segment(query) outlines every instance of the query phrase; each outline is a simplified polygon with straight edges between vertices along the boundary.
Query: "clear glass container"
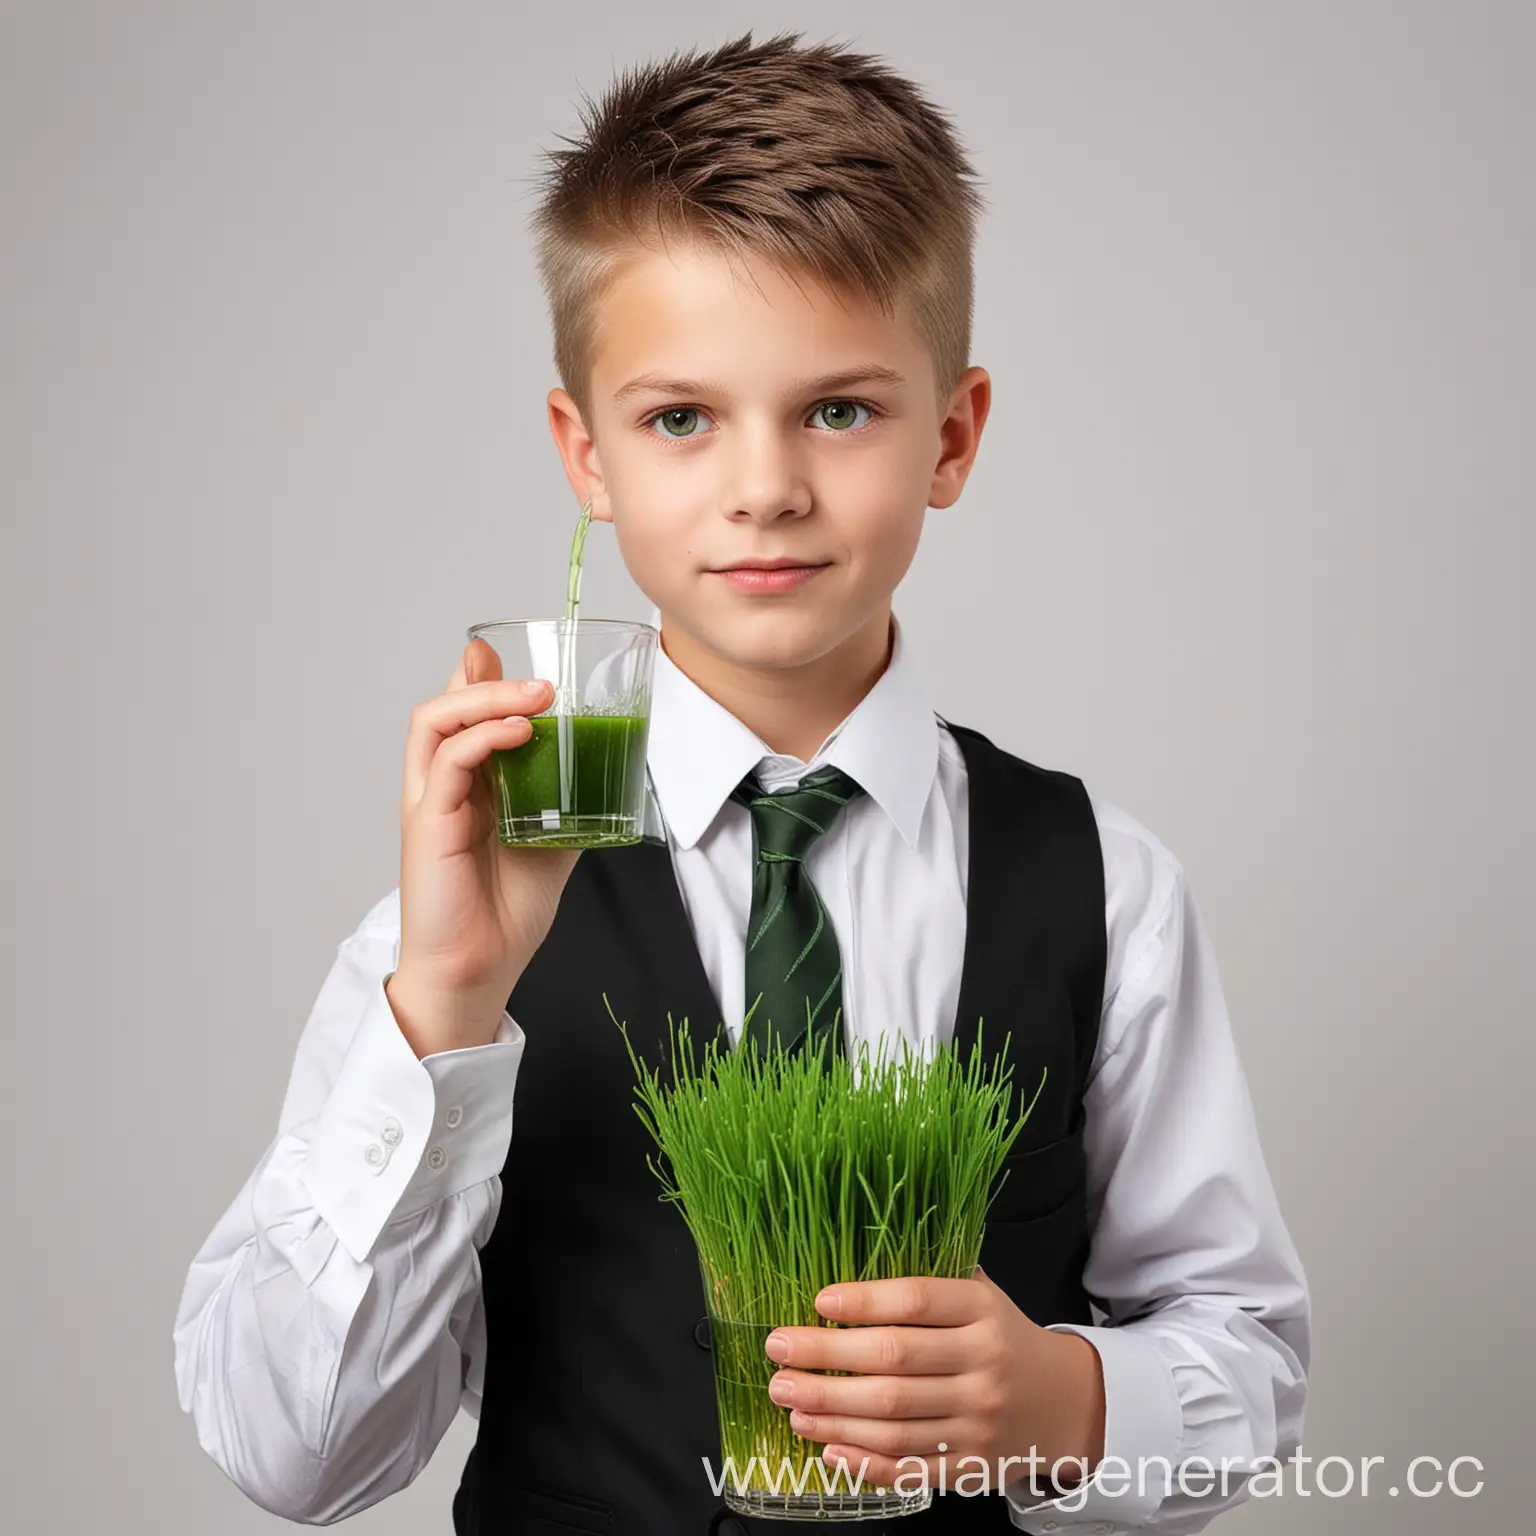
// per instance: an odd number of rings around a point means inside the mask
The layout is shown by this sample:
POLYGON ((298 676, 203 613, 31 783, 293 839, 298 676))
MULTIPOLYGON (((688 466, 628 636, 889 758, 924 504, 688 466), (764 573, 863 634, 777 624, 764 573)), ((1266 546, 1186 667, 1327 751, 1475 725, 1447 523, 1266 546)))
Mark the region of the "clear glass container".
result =
MULTIPOLYGON (((735 1513, 789 1521, 850 1521, 893 1517, 922 1511, 930 1506, 933 1493, 926 1477, 915 1491, 879 1488, 861 1478, 859 1465, 837 1466, 822 1460, 823 1445, 799 1436, 790 1427, 790 1409, 773 1401, 767 1387, 779 1367, 765 1352, 765 1341, 778 1325, 721 1317, 707 1270, 701 1259, 721 1436, 722 1498, 735 1513)), ((915 1482, 922 1474, 917 1467, 903 1483, 915 1482)))
POLYGON ((579 848, 623 846, 640 842, 644 829, 647 748, 658 631, 645 623, 604 619, 491 621, 470 627, 467 637, 485 641, 500 658, 503 678, 546 679, 554 685, 554 697, 547 709, 530 719, 533 735, 522 746, 495 750, 488 765, 498 838, 504 845, 579 848))

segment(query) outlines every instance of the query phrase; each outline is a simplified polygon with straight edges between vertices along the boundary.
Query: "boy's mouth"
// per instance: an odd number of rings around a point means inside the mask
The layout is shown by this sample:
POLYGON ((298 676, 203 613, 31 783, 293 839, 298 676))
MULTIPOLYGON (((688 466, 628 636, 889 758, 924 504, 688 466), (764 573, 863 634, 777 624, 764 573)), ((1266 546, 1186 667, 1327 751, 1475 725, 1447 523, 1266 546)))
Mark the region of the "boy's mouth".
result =
POLYGON ((804 563, 801 559, 786 558, 764 561, 745 561, 727 567, 715 568, 709 573, 718 575, 736 589, 751 593, 778 593, 796 590, 827 568, 828 563, 804 563))

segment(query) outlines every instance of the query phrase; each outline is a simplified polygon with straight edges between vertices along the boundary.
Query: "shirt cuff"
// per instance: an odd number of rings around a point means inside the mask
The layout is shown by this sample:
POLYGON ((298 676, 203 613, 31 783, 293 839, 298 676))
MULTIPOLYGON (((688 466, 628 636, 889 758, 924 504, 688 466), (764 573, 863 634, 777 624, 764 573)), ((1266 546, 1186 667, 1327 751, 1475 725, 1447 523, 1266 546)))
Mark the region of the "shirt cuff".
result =
MULTIPOLYGON (((1106 1409, 1104 1455, 1091 1478, 1054 1500, 1030 1503, 1026 1484, 1005 1488, 1013 1526, 1037 1536, 1066 1536, 1070 1533, 1090 1533, 1094 1536, 1122 1536, 1141 1527, 1166 1497, 1183 1439, 1182 1409, 1170 1366, 1153 1341, 1126 1327, 1050 1324, 1049 1331, 1074 1333, 1088 1340, 1098 1351, 1103 1371, 1106 1409)), ((1038 1476, 1049 1477, 1048 1466, 1038 1476)))
POLYGON ((384 1227, 501 1172, 510 1145, 514 1088, 526 1037, 504 1010, 492 1043, 417 1057, 399 1027, 385 993, 388 974, 374 986, 331 1089, 314 1125, 303 1177, 319 1213, 355 1260, 364 1262, 384 1227))

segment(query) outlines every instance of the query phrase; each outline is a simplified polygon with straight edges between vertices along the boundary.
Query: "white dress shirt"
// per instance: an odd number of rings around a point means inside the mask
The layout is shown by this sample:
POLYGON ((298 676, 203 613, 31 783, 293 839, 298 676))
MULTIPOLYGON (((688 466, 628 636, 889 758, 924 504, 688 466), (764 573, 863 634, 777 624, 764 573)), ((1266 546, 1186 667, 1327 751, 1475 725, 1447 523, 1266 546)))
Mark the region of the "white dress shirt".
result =
MULTIPOLYGON (((173 1329, 178 1393, 207 1452, 254 1501, 293 1520, 324 1524, 371 1505, 415 1479, 461 1406, 478 1417, 486 1343, 478 1255, 497 1219, 524 1033, 505 1013, 492 1044, 416 1058, 396 1024, 383 990, 399 959, 399 890, 381 899, 340 945, 300 1039, 275 1138, 192 1262, 173 1329)), ((1106 1401, 1105 1455, 1130 1466, 1130 1478, 1041 1503, 1010 1490, 998 1510, 1027 1533, 1192 1533, 1244 1496, 1241 1475, 1203 1495, 1137 1471, 1139 1457, 1219 1467, 1288 1456, 1300 1439, 1310 1345, 1309 1293, 1265 1166, 1212 952, 1180 864, 1148 829, 1090 792, 1105 865, 1107 964, 1101 1026, 1084 1105, 1091 1244, 1084 1279, 1096 1323, 1052 1326, 1090 1339, 1102 1359, 1106 1401)), ((752 863, 750 812, 727 797, 748 770, 774 790, 829 762, 864 787, 805 861, 837 932, 844 971, 844 1019, 851 1038, 896 1030, 920 1049, 950 1037, 958 1004, 967 881, 967 772, 957 743, 938 718, 897 621, 888 669, 808 763, 776 753, 659 653, 648 752, 650 783, 692 929, 733 1041, 741 1029, 752 863)))

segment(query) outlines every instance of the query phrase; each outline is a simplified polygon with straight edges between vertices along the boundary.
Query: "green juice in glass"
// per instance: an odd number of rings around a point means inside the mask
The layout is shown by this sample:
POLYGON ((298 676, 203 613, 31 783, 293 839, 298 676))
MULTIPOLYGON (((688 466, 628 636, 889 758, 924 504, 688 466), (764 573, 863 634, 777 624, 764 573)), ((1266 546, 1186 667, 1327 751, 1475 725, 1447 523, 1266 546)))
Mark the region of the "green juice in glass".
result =
POLYGON ((575 682, 575 645, 584 544, 590 520, 590 502, 582 508, 572 543, 567 590, 567 636, 562 642, 559 680, 552 712, 530 718, 532 736, 521 747, 493 752, 490 766, 499 839, 505 844, 582 848, 632 845, 641 841, 645 769, 649 719, 644 717, 579 713, 564 702, 579 697, 575 682))
POLYGON ((643 803, 648 719, 619 716, 545 716, 531 717, 532 737, 519 748, 494 751, 491 764, 493 799, 498 818, 498 833, 503 841, 552 847, 626 846, 641 841, 640 817, 630 808, 643 803), (562 747, 566 764, 562 786, 562 747))

